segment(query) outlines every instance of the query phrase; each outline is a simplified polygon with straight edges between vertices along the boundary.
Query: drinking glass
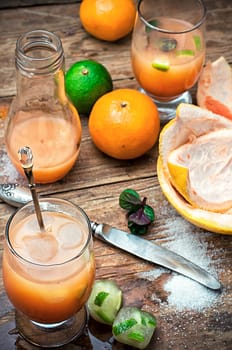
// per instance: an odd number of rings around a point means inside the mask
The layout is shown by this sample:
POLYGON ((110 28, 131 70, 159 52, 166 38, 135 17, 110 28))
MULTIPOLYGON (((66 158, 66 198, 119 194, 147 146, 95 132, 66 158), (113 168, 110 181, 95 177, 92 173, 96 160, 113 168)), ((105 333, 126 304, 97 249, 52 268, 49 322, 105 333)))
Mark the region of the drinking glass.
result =
POLYGON ((151 96, 159 109, 161 122, 166 122, 175 116, 176 108, 180 102, 192 103, 191 95, 188 89, 192 88, 198 79, 205 60, 205 27, 206 9, 202 0, 139 0, 137 7, 137 14, 133 31, 131 54, 133 72, 142 92, 146 93, 151 96))
POLYGON ((95 268, 90 221, 84 211, 70 202, 55 198, 44 198, 39 200, 44 223, 45 231, 40 230, 34 210, 34 204, 30 202, 14 213, 9 219, 6 226, 3 260, 3 281, 8 296, 16 310, 16 327, 21 335, 32 344, 42 347, 57 347, 68 343, 82 333, 87 321, 87 315, 85 304, 90 294, 95 274, 95 268))

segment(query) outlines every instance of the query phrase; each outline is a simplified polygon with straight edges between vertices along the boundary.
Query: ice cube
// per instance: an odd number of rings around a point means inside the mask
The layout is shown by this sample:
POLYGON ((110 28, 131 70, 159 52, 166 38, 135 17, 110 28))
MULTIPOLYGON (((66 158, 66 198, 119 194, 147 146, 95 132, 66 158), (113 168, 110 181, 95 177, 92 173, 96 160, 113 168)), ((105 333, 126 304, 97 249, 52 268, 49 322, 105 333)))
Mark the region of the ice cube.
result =
POLYGON ((113 334, 116 340, 122 343, 133 346, 138 349, 142 349, 146 348, 150 341, 153 335, 154 331, 156 327, 156 321, 155 317, 151 314, 135 307, 126 306, 121 308, 116 317, 113 323, 113 334))
POLYGON ((49 213, 45 211, 46 212, 42 212, 42 215, 44 224, 46 231, 51 231, 53 226, 53 224, 55 220, 55 218, 53 214, 51 213, 49 213))
POLYGON ((59 242, 61 248, 66 249, 72 249, 77 248, 81 250, 84 244, 84 239, 85 237, 80 227, 78 227, 76 223, 69 222, 65 222, 59 229, 57 233, 57 239, 59 242))
POLYGON ((32 214, 34 215, 31 215, 28 219, 27 221, 25 218, 23 225, 22 224, 23 231, 30 232, 31 235, 36 234, 36 236, 40 228, 39 227, 38 221, 36 215, 32 214))
POLYGON ((58 251, 58 243, 56 239, 52 235, 45 233, 39 233, 36 235, 28 235, 23 238, 23 242, 26 250, 30 258, 35 262, 44 263, 51 262, 51 261, 56 255, 58 251))

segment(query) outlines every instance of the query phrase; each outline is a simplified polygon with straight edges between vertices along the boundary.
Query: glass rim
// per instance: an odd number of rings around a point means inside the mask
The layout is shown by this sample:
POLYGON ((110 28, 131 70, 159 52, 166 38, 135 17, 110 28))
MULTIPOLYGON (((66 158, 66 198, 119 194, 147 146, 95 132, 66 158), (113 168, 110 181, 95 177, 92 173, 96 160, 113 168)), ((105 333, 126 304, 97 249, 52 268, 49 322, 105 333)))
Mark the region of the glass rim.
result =
POLYGON ((34 61, 45 61, 52 58, 52 57, 56 57, 58 52, 63 50, 62 43, 58 35, 57 36, 54 32, 50 32, 46 30, 40 29, 36 29, 34 30, 25 32, 18 37, 16 44, 16 48, 22 57, 26 58, 28 60, 32 59, 34 61), (25 42, 23 45, 24 39, 27 43, 30 40, 37 40, 36 44, 40 43, 40 47, 51 45, 49 46, 54 50, 51 54, 46 57, 39 57, 41 58, 34 57, 30 57, 32 56, 26 54, 27 51, 31 51, 35 46, 35 44, 33 45, 29 45, 29 43, 25 44, 25 42))
POLYGON ((59 36, 52 32, 46 30, 40 29, 36 29, 24 33, 19 36, 16 43, 15 54, 15 59, 16 67, 25 75, 31 76, 32 75, 48 75, 53 74, 57 71, 63 68, 65 57, 64 59, 64 54, 62 42, 59 36), (37 57, 30 54, 32 52, 37 49, 46 51, 46 55, 43 57, 37 57))
POLYGON ((148 28, 153 29, 162 33, 171 34, 181 34, 190 32, 196 29, 201 26, 204 22, 206 18, 207 12, 206 6, 202 0, 197 0, 197 2, 201 5, 202 11, 202 15, 199 20, 196 24, 191 26, 191 28, 184 30, 180 31, 176 31, 166 30, 159 27, 157 27, 148 22, 144 17, 141 10, 141 5, 144 0, 139 0, 137 5, 137 9, 139 16, 141 20, 148 28))
POLYGON ((83 209, 77 205, 68 200, 53 197, 53 198, 44 197, 39 199, 40 202, 49 202, 53 201, 67 204, 78 210, 83 216, 87 224, 88 228, 88 236, 84 245, 81 250, 77 254, 70 258, 62 262, 58 263, 44 264, 31 261, 29 259, 25 258, 18 253, 15 249, 12 244, 9 236, 10 226, 15 216, 26 207, 32 204, 33 205, 33 201, 31 201, 25 204, 21 207, 16 210, 9 218, 6 224, 5 233, 5 237, 7 245, 13 255, 17 257, 19 260, 32 266, 35 266, 44 268, 44 269, 53 267, 57 266, 61 266, 70 263, 70 262, 75 260, 83 255, 89 244, 92 237, 92 232, 90 220, 89 218, 83 209))

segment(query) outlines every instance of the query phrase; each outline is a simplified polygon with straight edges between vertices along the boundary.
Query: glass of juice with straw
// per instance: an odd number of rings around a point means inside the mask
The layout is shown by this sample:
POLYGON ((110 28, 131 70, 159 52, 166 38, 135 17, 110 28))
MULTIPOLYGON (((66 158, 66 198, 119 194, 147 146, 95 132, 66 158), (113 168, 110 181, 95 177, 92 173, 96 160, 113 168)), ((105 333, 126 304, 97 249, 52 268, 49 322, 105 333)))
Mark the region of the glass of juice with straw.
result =
POLYGON ((202 0, 190 0, 186 1, 178 0, 139 0, 137 7, 137 15, 133 31, 131 54, 133 71, 141 91, 151 96, 159 109, 161 122, 166 122, 175 116, 176 108, 180 102, 192 103, 192 98, 189 90, 194 86, 198 79, 205 60, 205 27, 206 9, 202 0))
POLYGON ((66 200, 54 198, 45 198, 38 200, 43 220, 43 230, 39 226, 33 202, 28 203, 16 211, 9 219, 6 226, 3 260, 3 279, 6 292, 16 311, 16 327, 21 335, 32 344, 44 347, 56 347, 68 343, 82 333, 87 321, 87 316, 85 304, 90 294, 95 274, 95 266, 90 222, 85 212, 79 207, 66 200))

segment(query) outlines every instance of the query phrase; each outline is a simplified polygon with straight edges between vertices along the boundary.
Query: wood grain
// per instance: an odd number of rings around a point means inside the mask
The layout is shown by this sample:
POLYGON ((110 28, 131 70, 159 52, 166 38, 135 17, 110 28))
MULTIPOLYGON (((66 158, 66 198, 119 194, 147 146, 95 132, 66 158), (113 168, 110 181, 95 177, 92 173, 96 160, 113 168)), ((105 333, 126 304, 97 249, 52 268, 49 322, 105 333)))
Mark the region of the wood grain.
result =
MULTIPOLYGON (((152 265, 94 239, 94 246, 97 266, 96 277, 115 279, 124 292, 124 305, 135 305, 153 313, 157 317, 158 327, 147 350, 183 350, 187 349, 202 350, 228 350, 232 348, 232 247, 231 236, 225 236, 204 231, 185 221, 169 204, 161 191, 157 177, 156 166, 158 151, 157 145, 149 152, 139 159, 131 161, 118 161, 108 157, 96 149, 92 142, 89 134, 87 117, 81 116, 83 131, 80 156, 72 171, 63 179, 56 183, 38 188, 45 195, 67 199, 82 207, 91 219, 98 222, 106 222, 127 231, 125 212, 119 208, 118 199, 120 192, 126 188, 134 188, 143 196, 147 196, 149 204, 154 207, 156 216, 155 222, 151 226, 146 238, 161 244, 173 243, 173 247, 178 248, 174 243, 180 237, 189 237, 189 246, 197 239, 199 250, 203 249, 205 256, 211 263, 211 267, 223 285, 223 289, 216 299, 215 303, 204 309, 188 308, 179 312, 177 305, 169 305, 166 284, 174 278, 175 274, 156 265, 152 265)), ((41 28, 56 32, 61 38, 64 48, 66 60, 66 69, 75 61, 85 58, 92 58, 104 64, 111 73, 114 83, 114 88, 125 87, 138 88, 132 72, 130 61, 130 49, 131 35, 115 43, 103 42, 92 37, 83 30, 78 16, 79 2, 57 1, 55 5, 48 1, 43 6, 39 0, 32 3, 26 0, 12 3, 12 8, 0 9, 0 74, 1 78, 0 91, 0 106, 9 105, 16 92, 15 79, 14 54, 16 40, 21 33, 37 28, 41 28)), ((222 54, 232 65, 232 2, 227 0, 205 0, 208 11, 207 20, 207 59, 215 60, 222 54)), ((14 310, 5 293, 0 268, 0 349, 35 349, 14 332, 14 310)), ((90 320, 88 328, 82 337, 65 348, 69 349, 88 350, 92 349, 123 350, 129 348, 112 340, 111 330, 90 320)), ((0 118, 0 181, 5 182, 12 177, 10 165, 6 163, 6 155, 4 145, 4 120, 0 118)), ((0 260, 3 252, 4 230, 8 218, 15 209, 0 201, 0 260)), ((193 259, 199 252, 193 252, 189 258, 193 259)), ((14 180, 25 183, 20 176, 14 180)), ((195 93, 196 86, 191 92, 195 93)))

